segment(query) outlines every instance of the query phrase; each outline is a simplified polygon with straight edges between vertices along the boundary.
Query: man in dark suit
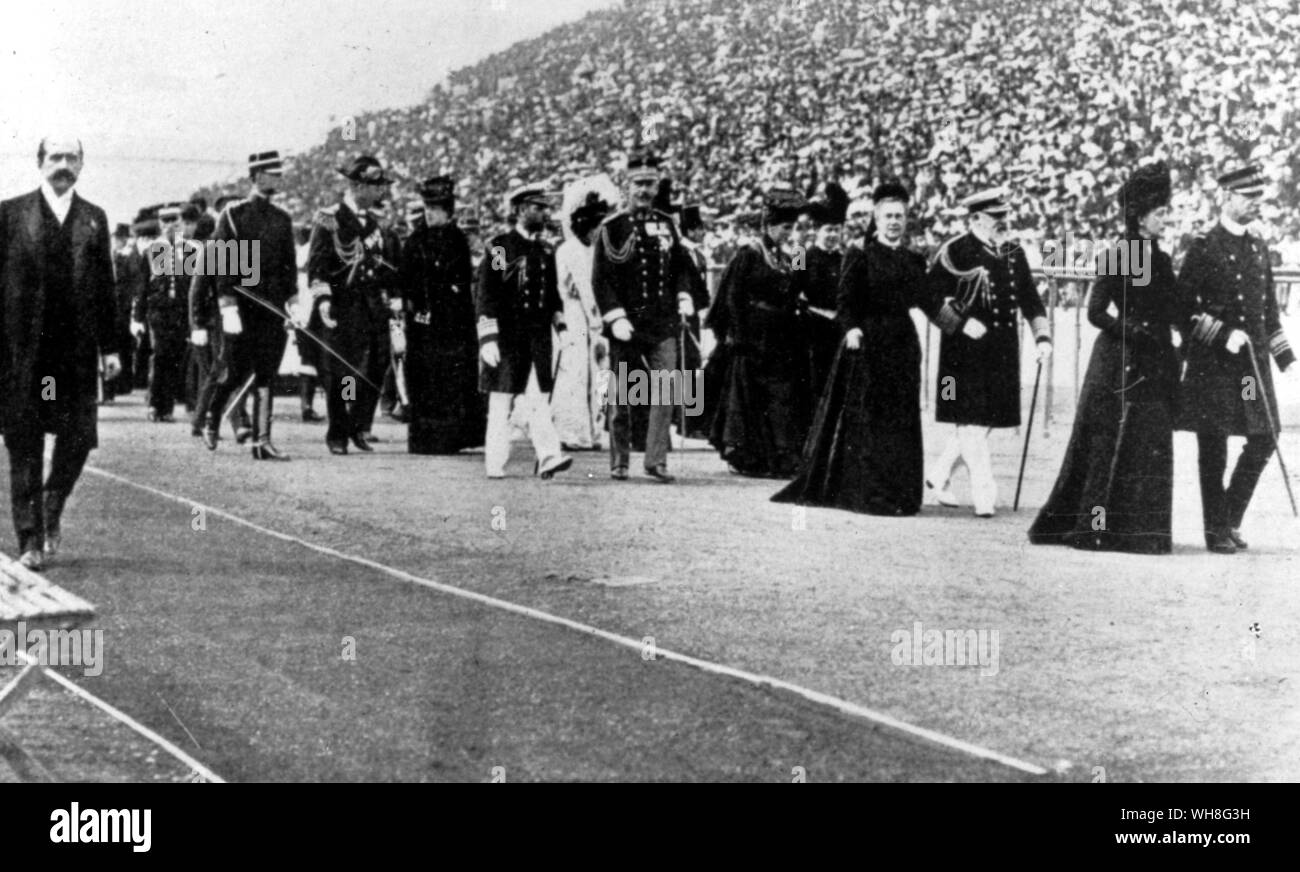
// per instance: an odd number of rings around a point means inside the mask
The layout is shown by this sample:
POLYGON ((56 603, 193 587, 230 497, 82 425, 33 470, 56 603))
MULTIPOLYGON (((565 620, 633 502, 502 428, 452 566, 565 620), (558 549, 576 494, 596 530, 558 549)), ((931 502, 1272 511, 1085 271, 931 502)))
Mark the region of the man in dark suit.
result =
POLYGON ((37 158, 44 180, 39 190, 0 203, 0 427, 9 454, 12 510, 22 564, 31 569, 42 570, 46 553, 52 557, 59 548, 61 513, 91 450, 97 446, 98 372, 101 362, 108 380, 121 373, 115 328, 116 302, 109 227, 104 211, 80 198, 72 191, 83 166, 83 149, 78 139, 46 137, 39 145, 37 158), (43 477, 44 434, 55 435, 50 477, 43 477))

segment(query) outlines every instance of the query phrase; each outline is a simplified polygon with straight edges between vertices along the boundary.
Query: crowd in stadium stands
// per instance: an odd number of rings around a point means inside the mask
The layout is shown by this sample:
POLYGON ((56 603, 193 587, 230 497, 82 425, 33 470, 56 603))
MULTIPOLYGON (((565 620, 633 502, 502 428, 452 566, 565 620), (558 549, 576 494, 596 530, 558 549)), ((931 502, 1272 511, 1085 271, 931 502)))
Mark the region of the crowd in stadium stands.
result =
MULTIPOLYGON (((911 241, 928 252, 963 226, 955 205, 969 191, 1008 182, 1018 196, 1012 226, 1024 240, 1114 237, 1118 228, 1113 193, 1139 160, 1162 157, 1174 168, 1174 252, 1211 219, 1215 176, 1232 157, 1260 160, 1277 190, 1261 216, 1263 232, 1287 261, 1300 261, 1295 145, 1300 131, 1300 7, 1295 0, 1098 0, 1084 4, 1055 0, 951 0, 947 2, 822 0, 630 0, 622 7, 599 11, 453 73, 418 106, 372 112, 336 126, 323 145, 298 155, 290 170, 284 204, 299 222, 338 196, 337 166, 359 151, 375 154, 401 182, 389 207, 396 222, 417 181, 443 171, 459 179, 458 200, 488 228, 504 218, 501 196, 521 179, 550 179, 557 191, 566 180, 594 170, 614 170, 634 143, 651 143, 666 159, 679 197, 704 206, 715 227, 706 245, 723 262, 731 223, 756 210, 762 188, 778 180, 808 190, 835 179, 862 198, 883 178, 897 177, 916 191, 911 241)), ((210 199, 230 191, 215 187, 201 192, 210 199)))

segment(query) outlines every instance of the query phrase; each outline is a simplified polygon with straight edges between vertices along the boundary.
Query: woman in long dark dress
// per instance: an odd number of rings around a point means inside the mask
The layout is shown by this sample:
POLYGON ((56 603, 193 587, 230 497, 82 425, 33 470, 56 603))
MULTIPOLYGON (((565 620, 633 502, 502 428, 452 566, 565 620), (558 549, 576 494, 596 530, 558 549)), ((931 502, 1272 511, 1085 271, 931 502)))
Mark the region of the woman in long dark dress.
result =
POLYGON ((467 237, 451 220, 454 207, 453 180, 440 176, 426 181, 419 190, 426 204, 426 217, 404 244, 400 276, 407 309, 405 375, 411 403, 408 442, 410 454, 453 454, 465 448, 482 444, 484 414, 478 389, 477 342, 471 284, 471 257, 467 237))
POLYGON ((1170 194, 1170 176, 1163 162, 1139 168, 1119 192, 1125 218, 1127 259, 1098 259, 1098 275, 1088 307, 1089 322, 1100 328, 1080 397, 1073 431, 1055 487, 1028 533, 1033 544, 1061 544, 1083 549, 1157 554, 1171 551, 1174 406, 1180 366, 1172 343, 1171 328, 1178 322, 1175 279, 1170 258, 1156 242, 1165 222, 1170 194), (1119 272, 1114 265, 1128 263, 1127 275, 1101 274, 1119 272), (1113 302, 1119 316, 1108 313, 1113 302))
POLYGON ((910 310, 915 307, 937 316, 927 294, 925 258, 903 246, 908 191, 897 183, 884 183, 875 190, 875 231, 860 249, 850 249, 839 285, 836 319, 846 332, 822 393, 797 479, 773 497, 773 501, 830 507, 881 515, 915 515, 923 499, 924 459, 920 410, 921 347, 910 310))
POLYGON ((797 392, 806 368, 800 366, 804 355, 796 317, 796 298, 790 258, 781 248, 793 229, 794 221, 807 204, 795 191, 775 190, 767 193, 762 235, 741 245, 721 277, 717 297, 723 302, 718 315, 725 313, 726 371, 711 428, 710 442, 734 471, 744 475, 787 478, 795 473, 805 435, 793 411, 797 392))

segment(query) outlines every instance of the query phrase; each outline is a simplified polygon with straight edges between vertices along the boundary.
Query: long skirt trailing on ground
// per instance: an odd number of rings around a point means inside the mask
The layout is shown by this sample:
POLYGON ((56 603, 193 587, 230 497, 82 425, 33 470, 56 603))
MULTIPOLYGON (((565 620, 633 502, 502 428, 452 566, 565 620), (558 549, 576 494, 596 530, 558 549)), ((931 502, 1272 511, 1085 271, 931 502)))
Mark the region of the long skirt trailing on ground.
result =
POLYGON ((878 515, 914 515, 920 510, 923 492, 924 460, 919 399, 920 377, 920 348, 910 316, 879 318, 865 324, 862 349, 850 350, 842 344, 832 363, 805 448, 799 476, 773 497, 773 501, 837 508, 878 515))
MULTIPOLYGON (((1081 393, 1072 435, 1053 491, 1028 533, 1034 544, 1063 544, 1080 548, 1157 554, 1170 552, 1173 475, 1173 407, 1168 398, 1172 391, 1157 379, 1130 385, 1127 391, 1121 390, 1121 374, 1125 366, 1121 341, 1105 334, 1099 336, 1081 393)), ((1167 356, 1173 368, 1171 349, 1142 349, 1136 353, 1167 356)))
POLYGON ((442 335, 423 325, 408 325, 408 346, 403 365, 407 391, 410 400, 408 450, 416 454, 449 454, 484 444, 486 403, 478 388, 478 371, 475 338, 472 332, 454 336, 442 335))

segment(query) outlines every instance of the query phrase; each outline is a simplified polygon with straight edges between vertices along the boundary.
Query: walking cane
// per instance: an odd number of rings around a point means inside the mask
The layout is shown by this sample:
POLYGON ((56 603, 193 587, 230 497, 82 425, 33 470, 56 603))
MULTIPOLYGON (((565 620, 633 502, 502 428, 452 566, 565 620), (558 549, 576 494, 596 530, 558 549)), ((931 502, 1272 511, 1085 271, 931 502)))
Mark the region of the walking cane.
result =
POLYGON ((1261 376, 1254 348, 1248 337, 1243 347, 1248 351, 1257 388, 1264 400, 1266 415, 1268 416, 1269 432, 1272 438, 1274 450, 1277 455, 1279 467, 1283 475, 1287 493, 1294 516, 1300 517, 1287 470, 1280 448, 1277 429, 1275 428, 1272 410, 1261 376))
POLYGON ((681 381, 679 391, 680 411, 680 430, 679 434, 681 450, 685 451, 686 441, 686 411, 684 395, 684 386, 686 377, 686 353, 685 338, 688 332, 687 318, 683 315, 680 320, 679 354, 680 362, 679 372, 681 381))
POLYGON ((1015 496, 1013 504, 1013 511, 1018 511, 1018 507, 1021 491, 1033 421, 1036 409, 1036 403, 1043 366, 1041 358, 1038 363, 1031 401, 1031 407, 1026 428, 1025 438, 1015 496))

